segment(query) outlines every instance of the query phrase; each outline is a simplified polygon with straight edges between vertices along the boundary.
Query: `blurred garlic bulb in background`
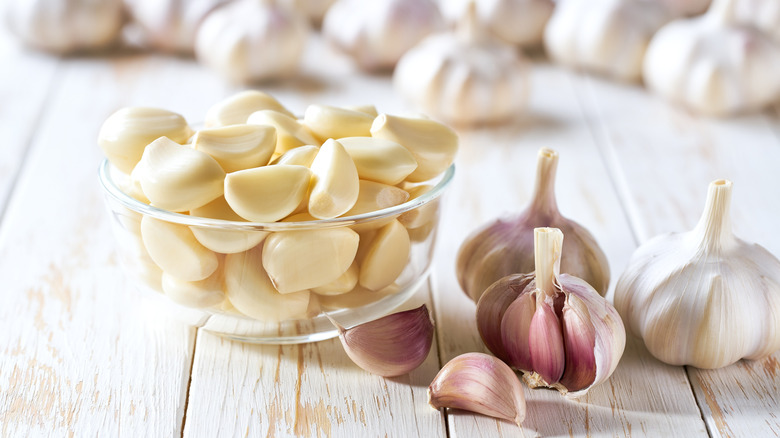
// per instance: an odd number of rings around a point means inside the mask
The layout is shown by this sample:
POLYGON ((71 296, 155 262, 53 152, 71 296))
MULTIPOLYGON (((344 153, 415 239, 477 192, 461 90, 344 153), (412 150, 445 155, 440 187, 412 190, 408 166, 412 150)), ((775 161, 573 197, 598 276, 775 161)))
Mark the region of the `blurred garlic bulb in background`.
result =
POLYGON ((734 0, 715 0, 709 11, 702 17, 675 21, 663 27, 653 38, 648 48, 644 66, 644 79, 648 88, 671 101, 703 114, 721 116, 737 113, 758 110, 780 98, 780 43, 775 42, 759 31, 751 27, 735 25, 731 13, 739 3, 734 0))
POLYGON ((233 82, 244 83, 283 78, 296 71, 308 38, 309 27, 306 19, 277 4, 276 0, 238 0, 221 7, 209 14, 200 27, 196 40, 196 53, 198 60, 233 82))
POLYGON ((754 26, 779 42, 780 42, 780 1, 776 0, 741 0, 734 2, 723 5, 727 9, 723 11, 733 23, 738 24, 754 26))
POLYGON ((94 50, 104 48, 115 42, 121 30, 123 22, 122 0, 18 0, 9 0, 3 7, 4 16, 8 29, 28 46, 47 51, 64 54, 73 52, 94 50))
POLYGON ((219 6, 232 0, 125 0, 126 9, 140 30, 144 45, 159 50, 189 54, 193 52, 197 30, 201 23, 209 13, 219 6))
MULTIPOLYGON (((676 17, 697 15, 705 12, 710 5, 712 0, 644 0, 646 1, 657 2, 662 4, 676 17)), ((771 1, 775 0, 768 0, 771 1)))
POLYGON ((439 29, 444 25, 436 5, 430 0, 338 0, 328 11, 323 22, 323 34, 328 41, 351 56, 361 69, 370 71, 392 68, 404 53, 428 35, 439 29))
POLYGON ((557 62, 574 68, 578 68, 626 81, 635 81, 640 79, 642 70, 642 62, 647 45, 653 34, 671 17, 669 12, 661 3, 636 0, 559 0, 554 12, 545 30, 544 41, 549 56, 557 62))
POLYGON ((446 32, 429 36, 403 56, 396 67, 393 78, 395 89, 405 98, 423 111, 455 124, 470 124, 503 121, 517 115, 526 104, 529 92, 529 69, 515 48, 487 34, 477 21, 475 7, 472 3, 455 32, 446 32))
POLYGON ((479 20, 488 31, 509 43, 524 46, 533 46, 541 44, 545 26, 553 12, 555 4, 552 0, 438 0, 442 13, 448 21, 459 22, 467 12, 472 2, 476 4, 479 20))
POLYGON ((283 0, 282 4, 286 5, 298 13, 303 15, 309 19, 313 25, 320 25, 327 11, 336 0, 283 0))

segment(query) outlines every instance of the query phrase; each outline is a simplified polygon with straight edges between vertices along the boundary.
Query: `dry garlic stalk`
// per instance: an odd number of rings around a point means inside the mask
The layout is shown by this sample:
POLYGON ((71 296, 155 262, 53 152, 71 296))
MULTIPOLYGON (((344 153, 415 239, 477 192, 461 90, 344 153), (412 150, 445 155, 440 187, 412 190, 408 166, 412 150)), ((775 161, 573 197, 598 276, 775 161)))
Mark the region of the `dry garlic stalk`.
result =
POLYGON ((701 368, 720 368, 744 358, 757 359, 767 356, 780 348, 780 261, 759 245, 742 241, 732 234, 729 216, 732 182, 725 180, 711 182, 704 212, 697 226, 691 232, 667 234, 655 237, 637 249, 620 279, 615 292, 615 305, 632 332, 643 339, 648 349, 656 358, 673 365, 691 365, 701 368))
POLYGON ((609 268, 605 255, 592 236, 585 228, 561 215, 558 209, 554 193, 554 182, 558 159, 557 151, 542 147, 538 154, 536 184, 532 201, 525 211, 516 216, 496 220, 476 231, 461 245, 457 260, 456 271, 461 288, 476 302, 487 287, 497 280, 511 274, 532 272, 534 268, 533 250, 534 246, 533 229, 537 227, 556 227, 562 230, 567 239, 567 245, 562 256, 561 266, 563 272, 583 279, 601 294, 605 295, 609 284, 609 268))

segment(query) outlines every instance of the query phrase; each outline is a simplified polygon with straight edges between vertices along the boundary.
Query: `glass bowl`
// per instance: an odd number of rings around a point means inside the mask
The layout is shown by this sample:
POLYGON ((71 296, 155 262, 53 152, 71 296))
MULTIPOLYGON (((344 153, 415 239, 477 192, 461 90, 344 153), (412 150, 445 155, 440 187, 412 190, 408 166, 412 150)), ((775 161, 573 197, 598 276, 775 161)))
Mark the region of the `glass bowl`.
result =
POLYGON ((441 196, 454 176, 454 164, 434 180, 422 184, 431 186, 420 195, 400 205, 361 215, 324 220, 264 223, 230 221, 191 216, 160 209, 136 200, 121 189, 129 182, 104 159, 99 169, 99 178, 104 190, 122 267, 150 308, 221 336, 245 342, 279 344, 314 342, 339 335, 327 316, 347 327, 376 319, 391 312, 413 295, 425 281, 430 269, 438 226, 441 196), (333 272, 341 272, 346 265, 350 268, 333 281, 333 272))

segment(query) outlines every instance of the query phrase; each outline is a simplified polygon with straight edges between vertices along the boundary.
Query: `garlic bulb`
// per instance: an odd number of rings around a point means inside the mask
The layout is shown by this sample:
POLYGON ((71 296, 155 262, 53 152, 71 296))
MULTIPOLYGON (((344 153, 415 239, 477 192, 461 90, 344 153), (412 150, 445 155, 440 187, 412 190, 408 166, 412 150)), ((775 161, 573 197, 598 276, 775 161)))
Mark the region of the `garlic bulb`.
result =
POLYGON ((283 78, 296 71, 307 40, 309 31, 308 24, 304 18, 276 4, 275 0, 237 0, 210 13, 201 25, 196 38, 196 53, 198 60, 233 82, 243 83, 283 78))
POLYGON ((480 353, 465 353, 451 360, 441 369, 428 388, 428 402, 434 409, 451 408, 461 409, 512 421, 519 425, 523 422, 526 412, 526 405, 522 385, 514 372, 504 363, 494 357, 480 353))
POLYGON ((87 51, 105 48, 115 42, 119 35, 123 22, 122 0, 26 0, 24 1, 9 1, 3 6, 7 28, 25 44, 42 50, 63 54, 80 51, 87 51))
MULTIPOLYGON (((507 303, 505 289, 511 289, 513 294, 523 288, 514 300, 507 306, 500 319, 482 320, 479 324, 499 324, 500 339, 487 339, 485 344, 500 343, 510 365, 522 371, 529 386, 533 388, 540 386, 552 387, 573 397, 583 395, 593 386, 607 380, 617 366, 625 346, 625 329, 617 311, 586 282, 574 276, 559 273, 564 233, 555 228, 535 228, 534 235, 535 273, 533 282, 528 283, 528 276, 516 276, 509 282, 499 281, 490 286, 480 300, 479 306, 497 307, 490 302, 507 303)), ((490 314, 478 311, 479 318, 490 314)))
POLYGON ((424 111, 452 123, 461 124, 471 124, 502 121, 517 115, 526 104, 529 92, 529 69, 515 48, 488 35, 478 25, 475 8, 472 3, 455 33, 447 32, 429 36, 403 56, 398 63, 393 78, 395 89, 406 99, 424 111))
POLYGON ((780 3, 776 0, 738 0, 723 5, 727 8, 723 11, 729 18, 731 22, 735 24, 752 26, 762 31, 780 43, 780 3))
POLYGON ((283 0, 282 3, 292 9, 308 18, 314 25, 320 25, 326 13, 335 1, 336 0, 283 0))
POLYGON ((191 54, 194 50, 195 39, 198 28, 207 15, 222 4, 225 4, 233 0, 124 0, 127 11, 139 28, 145 45, 158 50, 187 54, 191 54))
MULTIPOLYGON (((712 0, 648 0, 651 1, 656 1, 663 4, 666 8, 670 10, 675 17, 699 15, 700 14, 707 10, 710 5, 712 0)), ((773 1, 775 0, 768 0, 773 1)))
POLYGON ((718 179, 710 184, 704 213, 696 227, 690 232, 661 235, 649 240, 635 251, 615 290, 615 305, 631 331, 643 339, 650 353, 663 362, 675 365, 691 365, 701 368, 720 368, 744 358, 757 359, 770 355, 780 347, 780 261, 759 245, 742 241, 732 234, 729 214, 732 182, 718 179))
POLYGON ((442 27, 442 20, 437 7, 431 0, 339 0, 328 10, 323 22, 323 34, 330 43, 351 55, 360 68, 366 70, 392 69, 403 54, 426 36, 442 27))
POLYGON ((780 99, 780 45, 753 28, 733 25, 730 13, 734 0, 715 0, 709 11, 703 16, 688 20, 680 20, 668 24, 657 33, 649 45, 644 65, 644 80, 649 88, 667 99, 703 114, 721 116, 757 110, 780 99))
POLYGON ((475 3, 478 14, 479 20, 496 36, 509 43, 524 46, 535 46, 540 44, 542 40, 544 29, 554 9, 555 5, 554 0, 438 0, 443 15, 450 21, 458 21, 468 12, 469 4, 475 3))
POLYGON ((418 308, 396 313, 347 329, 343 328, 336 321, 330 319, 339 330, 339 337, 348 356, 359 366, 370 373, 386 377, 391 377, 407 374, 421 365, 428 355, 432 344, 434 329, 426 304, 418 308))
POLYGON ((647 45, 653 35, 670 17, 669 11, 660 3, 653 1, 629 0, 559 0, 545 31, 544 41, 548 53, 556 62, 575 68, 579 68, 626 81, 635 81, 641 79, 642 63, 647 45))
POLYGON ((476 302, 488 286, 497 280, 511 274, 533 272, 535 263, 533 256, 533 228, 545 226, 560 228, 566 236, 567 242, 561 261, 561 271, 583 279, 601 294, 606 294, 609 283, 609 267, 605 255, 592 236, 585 228, 561 215, 558 209, 554 193, 554 182, 558 159, 557 151, 542 147, 538 154, 536 183, 531 203, 523 212, 516 216, 491 222, 471 234, 461 245, 457 258, 456 272, 461 289, 476 302))

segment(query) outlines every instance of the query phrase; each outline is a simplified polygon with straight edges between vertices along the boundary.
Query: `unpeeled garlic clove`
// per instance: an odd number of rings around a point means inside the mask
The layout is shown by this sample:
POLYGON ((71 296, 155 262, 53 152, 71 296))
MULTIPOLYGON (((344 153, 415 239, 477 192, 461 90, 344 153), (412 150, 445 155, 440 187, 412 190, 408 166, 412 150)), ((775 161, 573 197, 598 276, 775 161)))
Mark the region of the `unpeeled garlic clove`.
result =
POLYGON ((305 111, 303 123, 322 143, 328 139, 340 139, 344 137, 365 136, 370 136, 370 131, 374 116, 361 112, 337 107, 322 105, 310 105, 305 111))
MULTIPOLYGON (((261 243, 268 233, 264 231, 250 231, 226 229, 204 226, 190 226, 194 236, 203 246, 216 252, 225 254, 245 251, 261 243)), ((204 206, 190 210, 190 216, 241 222, 246 221, 231 209, 224 197, 220 197, 204 206)))
POLYGON ((426 304, 418 308, 392 314, 351 328, 345 329, 332 320, 339 330, 339 337, 348 356, 361 368, 371 373, 385 377, 392 377, 409 373, 421 365, 429 354, 433 339, 434 329, 426 304))
POLYGON ((330 228, 318 230, 303 230, 276 232, 267 237, 265 241, 262 262, 276 289, 282 294, 326 285, 336 280, 346 272, 354 261, 359 241, 359 235, 348 228, 330 228))
MULTIPOLYGON (((481 296, 477 304, 476 313, 477 328, 483 341, 488 349, 500 359, 506 362, 510 360, 501 338, 501 325, 495 321, 501 321, 508 307, 518 298, 525 288, 533 279, 533 274, 515 274, 500 279, 481 296)), ((527 295, 523 304, 526 310, 525 316, 519 320, 531 319, 535 305, 532 301, 530 295, 527 295)), ((530 361, 526 348, 524 356, 514 358, 514 363, 524 364, 523 369, 530 369, 530 361)), ((517 345, 511 345, 514 351, 518 351, 517 345)), ((520 338, 527 337, 524 333, 520 338)))
POLYGON ((283 218, 293 212, 304 198, 311 178, 311 172, 303 166, 283 165, 266 166, 234 172, 227 175, 224 181, 224 194, 228 204, 238 215, 247 220, 258 222, 273 222, 283 218))
POLYGON ((356 167, 350 156, 338 141, 329 139, 320 149, 311 166, 312 182, 308 206, 308 210, 311 215, 320 219, 327 219, 339 216, 350 210, 356 203, 359 193, 359 179, 356 167))
POLYGON ((458 252, 456 270, 459 283, 463 291, 477 302, 486 288, 502 277, 517 273, 526 273, 534 271, 534 227, 558 227, 568 239, 561 261, 561 271, 581 278, 590 284, 602 295, 606 294, 609 284, 609 266, 605 255, 590 232, 575 222, 562 216, 559 212, 554 192, 555 175, 558 161, 558 152, 548 148, 541 148, 538 153, 536 180, 533 196, 529 206, 518 215, 493 221, 474 231, 463 243, 458 252))
POLYGON ((273 126, 276 130, 277 134, 277 140, 275 153, 282 154, 297 147, 307 145, 320 145, 320 142, 309 132, 307 128, 298 122, 295 118, 279 112, 271 110, 262 110, 251 114, 247 120, 246 124, 253 124, 273 126))
POLYGON ((480 353, 465 353, 451 360, 441 369, 428 388, 429 404, 436 409, 447 408, 461 409, 515 422, 519 426, 525 418, 526 406, 522 385, 514 372, 505 364, 495 357, 480 353))
POLYGON ((359 282, 361 286, 371 290, 379 290, 393 283, 403 271, 407 264, 411 250, 411 243, 407 231, 396 219, 378 230, 368 246, 364 257, 360 262, 360 271, 359 282))
POLYGON ((216 160, 206 153, 178 144, 165 137, 161 137, 147 146, 137 167, 143 170, 134 174, 138 180, 145 196, 149 199, 152 205, 164 209, 177 212, 187 211, 204 205, 223 195, 225 173, 216 160))
POLYGON ((338 139, 355 163, 360 178, 390 185, 399 184, 417 168, 417 162, 410 151, 396 142, 378 138, 368 137, 348 137, 338 139))
POLYGON ((249 123, 247 121, 251 114, 264 110, 272 110, 292 118, 296 117, 277 100, 272 96, 257 90, 246 90, 235 94, 219 102, 210 108, 207 113, 205 119, 205 125, 210 127, 249 123))
POLYGON ((106 119, 101 127, 98 137, 98 143, 105 155, 111 163, 124 173, 129 174, 140 160, 147 145, 160 137, 165 136, 177 143, 184 143, 191 136, 191 131, 186 121, 181 115, 164 109, 141 107, 129 107, 118 110, 106 119))
POLYGON ((152 260, 165 272, 181 280, 188 281, 198 281, 207 278, 217 269, 219 264, 217 255, 200 244, 195 238, 192 232, 187 226, 163 221, 149 216, 144 216, 141 220, 141 233, 144 244, 152 260))
POLYGON ((404 117, 381 114, 375 119, 371 128, 371 133, 373 137, 392 141, 402 145, 411 152, 417 162, 417 168, 405 179, 411 182, 421 182, 431 179, 445 171, 452 163, 458 148, 458 138, 456 133, 450 128, 443 124, 429 119, 404 117))
POLYGON ((319 147, 312 145, 306 145, 304 146, 297 147, 286 152, 282 155, 274 162, 271 164, 288 165, 298 165, 310 168, 319 150, 319 147))
POLYGON ((192 148, 207 153, 217 161, 225 172, 234 172, 240 170, 267 165, 276 147, 276 130, 270 126, 241 124, 210 128, 198 131, 192 141, 192 148))

